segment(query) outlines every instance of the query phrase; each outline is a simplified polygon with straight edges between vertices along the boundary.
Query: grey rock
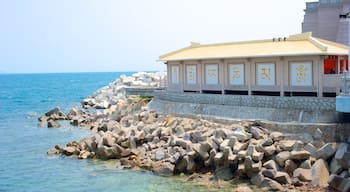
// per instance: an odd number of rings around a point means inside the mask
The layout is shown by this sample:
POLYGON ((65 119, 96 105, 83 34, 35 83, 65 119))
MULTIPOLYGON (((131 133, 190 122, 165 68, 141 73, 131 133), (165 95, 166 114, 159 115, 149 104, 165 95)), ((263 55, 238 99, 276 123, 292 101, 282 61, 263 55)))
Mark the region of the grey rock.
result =
POLYGON ((160 149, 156 151, 155 154, 155 160, 157 161, 161 160, 165 158, 165 152, 161 149, 160 149))
POLYGON ((226 181, 231 180, 233 178, 233 174, 230 168, 228 167, 220 166, 222 167, 216 168, 215 173, 218 178, 223 180, 226 181))
POLYGON ((343 169, 344 171, 343 167, 335 157, 331 160, 330 167, 330 173, 333 174, 339 174, 343 169))
POLYGON ((158 175, 165 176, 171 176, 173 175, 175 166, 172 164, 168 162, 163 162, 160 161, 156 162, 152 164, 152 168, 151 168, 154 173, 158 175))
POLYGON ((51 119, 50 119, 47 124, 47 127, 50 128, 58 128, 62 126, 56 121, 51 119))
POLYGON ((292 182, 290 177, 286 172, 282 172, 280 171, 276 173, 274 179, 275 180, 281 184, 291 184, 292 182))
POLYGON ((318 149, 316 153, 317 153, 317 157, 326 160, 331 157, 331 156, 335 154, 337 147, 336 143, 328 143, 326 144, 319 149, 318 149))
POLYGON ((68 156, 75 155, 79 155, 79 152, 76 147, 70 146, 66 147, 64 147, 63 150, 63 154, 67 155, 68 156))
POLYGON ((284 187, 276 181, 273 180, 269 178, 264 178, 264 179, 259 186, 261 188, 267 188, 267 190, 272 191, 283 191, 284 189, 284 187))
POLYGON ((276 151, 276 147, 273 145, 269 146, 263 148, 264 150, 264 155, 268 157, 273 155, 276 151))
POLYGON ((310 157, 310 153, 308 151, 304 150, 300 151, 291 151, 289 159, 296 160, 304 160, 309 158, 310 157))
POLYGON ((57 108, 52 109, 44 114, 46 115, 44 116, 48 117, 53 120, 64 120, 68 119, 66 115, 61 111, 60 112, 60 108, 59 107, 55 107, 57 108))
POLYGON ((258 186, 261 184, 265 177, 263 176, 261 172, 259 172, 255 174, 251 177, 250 182, 255 185, 258 186))
POLYGON ((272 139, 272 140, 277 141, 283 140, 285 137, 283 133, 279 132, 272 132, 271 131, 270 136, 272 139))
POLYGON ((301 181, 306 182, 310 182, 312 180, 311 169, 296 168, 298 169, 294 170, 293 175, 293 177, 297 178, 301 181))
POLYGON ((266 176, 264 177, 272 178, 272 179, 276 176, 277 170, 273 169, 263 169, 262 171, 262 175, 266 176))
POLYGON ((261 129, 257 127, 253 126, 251 126, 249 130, 252 135, 255 139, 259 139, 263 138, 264 134, 265 136, 265 131, 264 131, 261 129))
POLYGON ((275 156, 276 163, 277 162, 280 167, 284 167, 285 163, 286 160, 289 159, 290 155, 290 152, 288 151, 283 151, 279 153, 275 156))
POLYGON ((311 159, 307 159, 301 163, 299 167, 302 168, 307 169, 311 169, 312 165, 311 159))
POLYGON ((271 146, 273 144, 273 140, 272 139, 268 137, 268 138, 263 139, 260 143, 261 145, 265 147, 266 146, 271 146))
POLYGON ((293 151, 299 151, 303 150, 304 144, 302 141, 296 141, 293 146, 293 151))
POLYGON ((281 149, 285 151, 289 151, 293 150, 293 146, 295 145, 296 141, 294 140, 281 140, 283 141, 279 141, 278 144, 281 149))
POLYGON ((252 134, 246 132, 241 128, 237 128, 233 133, 232 135, 236 137, 240 142, 244 142, 250 139, 251 137, 252 139, 252 134))
POLYGON ((345 170, 343 171, 338 175, 344 178, 348 178, 349 176, 349 175, 348 171, 345 170))
POLYGON ((348 152, 348 145, 343 143, 341 143, 338 148, 336 152, 334 157, 341 166, 345 169, 346 169, 350 168, 350 152, 348 152))
POLYGON ((279 169, 277 164, 274 160, 270 160, 266 162, 263 164, 263 168, 264 167, 267 169, 273 169, 277 171, 279 169))
POLYGON ((304 148, 305 150, 309 152, 312 157, 316 157, 317 153, 317 148, 313 145, 310 143, 309 143, 305 145, 304 148))
POLYGON ((350 179, 348 178, 344 178, 340 176, 333 174, 329 177, 328 182, 329 186, 333 188, 339 190, 337 191, 348 192, 350 191, 350 179))
POLYGON ((297 165, 294 161, 290 160, 286 160, 285 162, 285 166, 284 168, 285 172, 289 174, 291 176, 292 176, 295 169, 297 169, 297 165))

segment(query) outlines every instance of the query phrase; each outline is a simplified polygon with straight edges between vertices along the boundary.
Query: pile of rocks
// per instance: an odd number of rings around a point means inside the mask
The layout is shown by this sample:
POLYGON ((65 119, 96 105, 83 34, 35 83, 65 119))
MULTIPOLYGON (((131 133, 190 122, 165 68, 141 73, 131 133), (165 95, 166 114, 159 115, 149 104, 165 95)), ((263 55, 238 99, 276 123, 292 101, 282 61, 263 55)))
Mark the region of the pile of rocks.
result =
POLYGON ((45 124, 46 123, 49 128, 57 128, 61 126, 57 121, 58 120, 66 120, 69 118, 59 109, 61 108, 57 107, 45 113, 45 116, 40 116, 38 119, 40 123, 39 122, 39 126, 41 126, 45 124))
POLYGON ((156 174, 166 176, 183 173, 188 174, 210 172, 220 179, 227 180, 234 178, 241 178, 248 179, 258 187, 276 190, 296 189, 298 190, 330 187, 339 191, 350 191, 350 152, 348 143, 324 143, 319 136, 301 133, 301 137, 294 137, 278 132, 271 132, 254 121, 231 121, 209 120, 198 116, 192 117, 165 116, 146 109, 147 100, 137 97, 126 97, 122 87, 129 86, 158 86, 165 73, 156 74, 138 73, 130 77, 122 76, 117 80, 109 85, 100 89, 82 102, 83 109, 73 109, 66 115, 58 108, 51 110, 39 118, 40 124, 45 124, 49 127, 60 127, 58 120, 69 120, 72 125, 88 128, 95 133, 92 137, 88 137, 78 141, 72 141, 64 147, 56 145, 54 149, 48 151, 49 154, 61 154, 82 159, 95 158, 104 160, 115 159, 119 168, 139 168, 152 171, 156 174))
POLYGON ((109 108, 109 106, 117 103, 119 99, 122 99, 126 97, 125 92, 125 87, 148 87, 146 88, 155 87, 160 87, 161 83, 166 77, 166 72, 149 73, 143 72, 138 72, 131 76, 121 75, 118 79, 106 86, 98 90, 90 96, 82 101, 82 106, 85 108, 89 108, 91 107, 99 109, 104 109, 109 108))
POLYGON ((271 132, 254 122, 240 121, 242 122, 221 123, 205 120, 199 117, 195 118, 169 116, 163 116, 154 111, 145 110, 142 99, 129 99, 119 100, 118 104, 111 108, 91 114, 73 109, 67 117, 73 125, 84 125, 95 131, 96 135, 81 140, 68 143, 66 147, 57 146, 47 153, 54 154, 58 153, 83 159, 88 158, 96 158, 104 160, 111 159, 119 159, 121 168, 138 168, 150 170, 157 174, 167 176, 182 173, 190 174, 210 171, 216 174, 220 179, 229 180, 236 176, 243 178, 249 178, 252 183, 260 187, 283 191, 287 187, 291 188, 310 185, 323 188, 329 186, 342 191, 350 190, 349 170, 350 166, 350 154, 347 143, 323 143, 322 141, 298 140, 291 139, 286 135, 279 132, 271 132))

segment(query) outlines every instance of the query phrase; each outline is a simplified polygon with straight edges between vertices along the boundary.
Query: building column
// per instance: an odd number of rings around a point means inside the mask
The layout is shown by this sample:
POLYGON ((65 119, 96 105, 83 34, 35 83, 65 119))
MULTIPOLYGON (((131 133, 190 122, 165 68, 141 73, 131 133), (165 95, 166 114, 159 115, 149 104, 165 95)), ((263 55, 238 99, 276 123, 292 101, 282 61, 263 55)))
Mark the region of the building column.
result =
POLYGON ((198 78, 200 91, 198 92, 203 93, 202 88, 204 83, 205 83, 204 79, 205 71, 205 66, 204 66, 202 61, 200 60, 199 60, 197 65, 197 69, 198 73, 197 71, 198 74, 197 74, 199 78, 198 78))
POLYGON ((324 72, 323 61, 322 57, 318 59, 316 63, 317 67, 315 71, 317 72, 318 79, 317 84, 318 88, 317 91, 318 89, 317 96, 319 97, 323 97, 323 80, 324 72))
POLYGON ((218 76, 219 84, 221 87, 221 91, 223 95, 224 93, 225 81, 226 75, 225 64, 224 60, 220 60, 218 64, 218 76))
POLYGON ((254 66, 253 65, 253 61, 252 63, 251 59, 247 59, 246 61, 245 68, 245 76, 246 82, 248 86, 248 95, 251 96, 252 94, 252 84, 255 77, 255 70, 253 70, 254 66))
POLYGON ((275 75, 278 75, 278 79, 280 88, 280 96, 283 97, 284 95, 284 82, 285 70, 284 70, 286 66, 285 65, 285 60, 282 56, 278 61, 277 63, 278 69, 278 73, 275 75))
POLYGON ((186 81, 186 68, 184 63, 183 62, 182 60, 180 63, 180 65, 179 63, 181 73, 180 74, 180 80, 181 92, 184 92, 184 88, 186 81))

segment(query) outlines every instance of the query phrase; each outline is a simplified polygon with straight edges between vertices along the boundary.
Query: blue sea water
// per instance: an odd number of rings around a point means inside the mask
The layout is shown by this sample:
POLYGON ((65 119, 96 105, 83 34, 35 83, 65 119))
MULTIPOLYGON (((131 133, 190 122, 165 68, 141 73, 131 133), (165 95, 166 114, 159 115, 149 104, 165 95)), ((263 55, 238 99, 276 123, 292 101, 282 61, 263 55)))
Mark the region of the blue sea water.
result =
POLYGON ((37 127, 37 118, 50 109, 59 106, 64 112, 68 112, 73 106, 78 106, 80 101, 101 87, 116 79, 122 74, 129 75, 133 72, 123 73, 114 73, 77 73, 55 74, 10 74, 0 75, 0 191, 26 191, 30 192, 51 191, 164 191, 205 191, 205 189, 174 181, 170 178, 165 178, 142 172, 127 170, 115 170, 113 161, 101 162, 103 161, 80 160, 58 155, 47 155, 46 152, 57 144, 63 146, 70 141, 81 139, 91 133, 86 130, 73 127, 67 123, 63 123, 61 128, 37 127))

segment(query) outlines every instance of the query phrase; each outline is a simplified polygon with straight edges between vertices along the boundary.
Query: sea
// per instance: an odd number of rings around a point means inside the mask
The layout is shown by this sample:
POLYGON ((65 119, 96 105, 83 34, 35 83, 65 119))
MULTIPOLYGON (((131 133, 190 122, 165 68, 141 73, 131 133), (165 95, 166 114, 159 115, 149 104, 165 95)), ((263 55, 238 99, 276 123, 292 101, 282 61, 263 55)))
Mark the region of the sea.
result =
POLYGON ((54 148, 56 144, 63 146, 73 140, 79 140, 92 134, 88 130, 72 126, 66 122, 61 122, 62 128, 50 128, 37 126, 39 117, 52 108, 59 106, 63 112, 69 112, 72 107, 79 107, 79 102, 97 90, 113 81, 123 74, 130 75, 134 72, 112 72, 108 73, 63 73, 41 74, 0 74, 0 192, 10 192, 15 191, 26 192, 57 191, 61 192, 78 191, 109 192, 124 191, 128 192, 143 191, 208 191, 207 187, 196 186, 175 177, 161 177, 148 172, 129 170, 116 170, 115 161, 83 160, 57 155, 47 155, 47 151, 54 148))

